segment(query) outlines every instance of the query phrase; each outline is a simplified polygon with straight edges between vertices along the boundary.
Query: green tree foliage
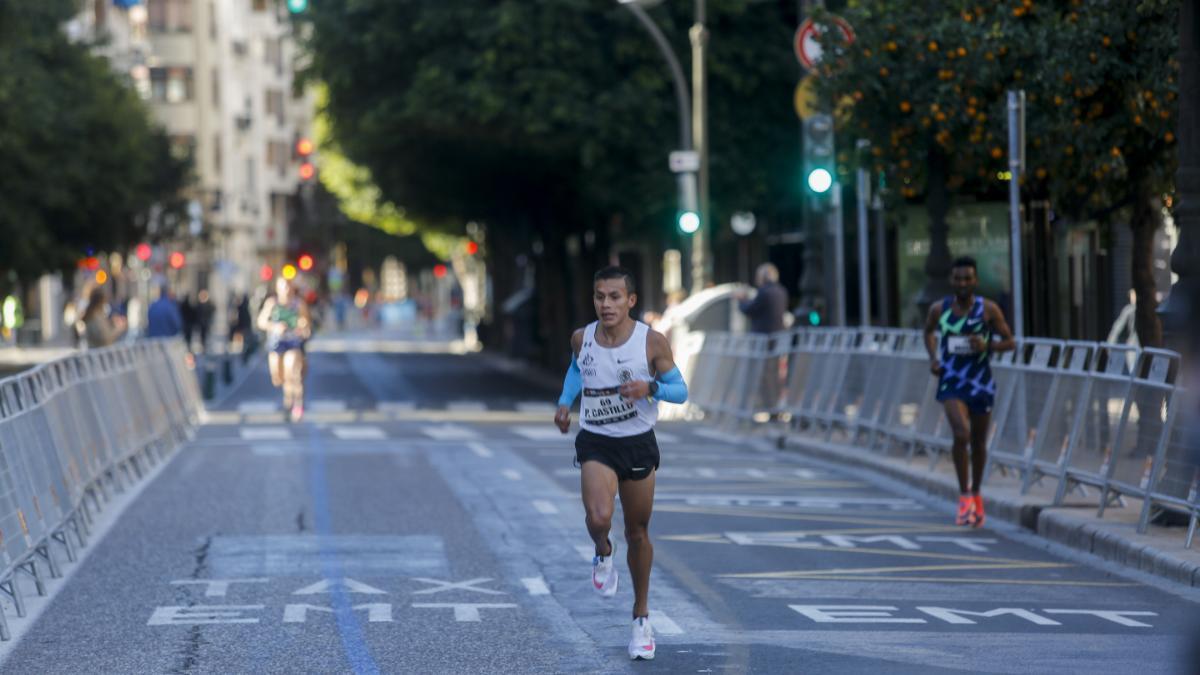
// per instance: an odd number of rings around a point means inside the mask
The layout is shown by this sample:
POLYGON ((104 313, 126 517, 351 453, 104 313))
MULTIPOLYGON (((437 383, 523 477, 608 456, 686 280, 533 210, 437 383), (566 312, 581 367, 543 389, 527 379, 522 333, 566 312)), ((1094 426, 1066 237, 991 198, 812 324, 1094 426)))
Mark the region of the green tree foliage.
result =
MULTIPOLYGON (((611 0, 466 0, 451 2, 404 0, 331 1, 311 4, 304 20, 312 22, 309 75, 327 86, 331 139, 346 158, 368 170, 382 197, 419 226, 458 232, 468 220, 487 224, 490 253, 505 267, 540 240, 547 260, 537 262, 541 279, 584 279, 587 266, 607 258, 609 236, 665 243, 673 240, 677 190, 665 156, 679 145, 678 112, 669 73, 656 48, 628 10, 611 0), (566 237, 591 230, 595 242, 575 269, 566 269, 566 237)), ((790 106, 797 68, 789 48, 791 30, 774 4, 710 0, 710 105, 713 223, 727 222, 729 212, 746 209, 776 214, 795 192, 797 124, 790 106)), ((687 64, 691 3, 666 3, 650 11, 687 64)), ((558 307, 543 312, 541 324, 567 324, 588 309, 579 283, 546 290, 567 294, 558 307)), ((567 341, 546 334, 556 359, 567 341)))
POLYGON ((87 248, 102 250, 130 244, 142 235, 150 206, 161 203, 170 205, 187 179, 187 162, 172 156, 167 136, 152 124, 148 111, 131 87, 112 72, 106 61, 91 54, 87 45, 70 43, 60 26, 77 8, 72 0, 47 0, 39 3, 0 1, 0 163, 0 243, 0 269, 27 280, 43 272, 71 266, 87 248))
POLYGON ((1127 219, 1135 233, 1134 284, 1138 294, 1138 331, 1145 345, 1162 340, 1156 317, 1151 245, 1159 220, 1152 204, 1170 190, 1175 164, 1174 134, 1177 108, 1177 1, 1111 2, 1096 0, 1009 0, 989 4, 964 0, 933 3, 910 0, 863 0, 851 3, 843 13, 857 31, 854 45, 829 44, 836 56, 825 63, 824 95, 850 105, 841 131, 848 140, 861 136, 873 141, 873 167, 885 174, 896 198, 935 197, 940 192, 996 197, 1008 189, 996 175, 1007 170, 1006 90, 1023 88, 1027 95, 1027 172, 1023 182, 1026 195, 1051 198, 1056 211, 1078 219, 1127 219))

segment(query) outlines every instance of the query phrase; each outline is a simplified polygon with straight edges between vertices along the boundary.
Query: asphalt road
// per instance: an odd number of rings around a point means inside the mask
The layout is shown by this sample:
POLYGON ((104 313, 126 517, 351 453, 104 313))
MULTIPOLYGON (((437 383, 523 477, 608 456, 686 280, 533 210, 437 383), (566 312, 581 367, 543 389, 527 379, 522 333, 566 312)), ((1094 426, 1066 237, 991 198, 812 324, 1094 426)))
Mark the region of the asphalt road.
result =
POLYGON ((283 424, 264 370, 253 374, 132 504, 9 655, 1 670, 14 673, 526 673, 589 672, 924 673, 1188 673, 1194 666, 1182 654, 1197 638, 1200 597, 1057 549, 1000 524, 977 530, 955 528, 949 506, 868 475, 834 467, 688 422, 661 425, 662 466, 651 533, 656 553, 650 600, 659 645, 656 661, 630 663, 625 653, 632 599, 625 567, 618 597, 604 600, 590 590, 590 544, 583 526, 572 441, 551 427, 553 391, 538 387, 478 355, 400 353, 384 344, 312 354, 308 420, 296 425, 283 424))

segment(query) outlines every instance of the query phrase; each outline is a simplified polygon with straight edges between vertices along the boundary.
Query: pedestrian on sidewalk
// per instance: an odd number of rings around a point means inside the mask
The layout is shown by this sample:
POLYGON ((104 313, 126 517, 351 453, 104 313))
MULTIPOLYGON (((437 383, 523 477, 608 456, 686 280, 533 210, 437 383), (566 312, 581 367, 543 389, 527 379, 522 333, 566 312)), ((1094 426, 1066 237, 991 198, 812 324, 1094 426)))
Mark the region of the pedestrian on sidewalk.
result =
MULTIPOLYGON (((739 308, 750 320, 750 332, 765 335, 772 335, 785 329, 785 317, 787 313, 788 297, 787 291, 779 282, 778 268, 769 261, 758 266, 755 276, 756 292, 751 300, 745 291, 739 293, 739 308)), ((778 357, 769 356, 765 361, 758 390, 762 397, 760 406, 770 411, 778 407, 782 387, 778 357)), ((767 354, 773 354, 775 346, 773 338, 767 342, 767 354)))
POLYGON ((125 334, 127 326, 125 319, 121 315, 110 316, 110 310, 107 294, 103 287, 98 286, 91 291, 87 307, 82 317, 87 345, 93 349, 107 347, 113 344, 125 334))
POLYGON ((652 660, 655 655, 655 643, 649 619, 648 595, 653 549, 647 530, 653 508, 656 473, 661 458, 653 429, 657 416, 657 400, 683 404, 687 397, 687 386, 674 362, 668 339, 629 315, 638 300, 632 275, 621 267, 607 267, 595 273, 593 301, 598 320, 574 332, 571 339, 572 356, 554 422, 564 435, 570 429, 570 406, 583 393, 575 458, 581 469, 581 494, 586 513, 586 527, 595 547, 591 585, 603 597, 615 596, 619 577, 613 560, 617 549, 609 537, 616 497, 619 493, 624 518, 627 561, 634 589, 632 636, 627 649, 631 659, 652 660))
POLYGON ((206 354, 207 352, 211 330, 215 314, 215 307, 211 301, 209 293, 207 289, 202 289, 198 294, 195 309, 195 320, 199 335, 200 342, 199 351, 206 354))
POLYGON ((179 307, 172 295, 168 284, 164 283, 160 288, 159 297, 148 307, 146 337, 150 338, 163 337, 174 337, 180 335, 183 329, 183 322, 179 307))
POLYGON ((972 257, 959 257, 952 265, 950 283, 955 293, 930 306, 924 331, 931 373, 939 379, 936 397, 942 404, 953 435, 952 455, 960 490, 956 524, 978 527, 984 525, 985 515, 981 486, 987 459, 986 447, 996 386, 990 368, 990 354, 1015 350, 1015 340, 997 303, 977 295, 977 264, 972 257))

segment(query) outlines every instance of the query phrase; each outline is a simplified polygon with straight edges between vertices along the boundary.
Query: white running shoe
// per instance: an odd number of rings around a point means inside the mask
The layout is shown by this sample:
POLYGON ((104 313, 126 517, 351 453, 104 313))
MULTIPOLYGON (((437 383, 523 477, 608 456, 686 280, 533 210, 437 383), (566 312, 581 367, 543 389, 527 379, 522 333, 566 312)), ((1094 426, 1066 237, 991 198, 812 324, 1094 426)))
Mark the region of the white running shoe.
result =
POLYGON ((618 586, 618 575, 613 560, 616 552, 615 545, 609 539, 610 551, 609 556, 594 556, 593 563, 592 584, 595 591, 604 597, 612 597, 616 594, 618 586))
POLYGON ((640 617, 632 622, 632 636, 628 648, 628 652, 631 660, 653 660, 655 656, 655 642, 651 625, 647 617, 640 617))

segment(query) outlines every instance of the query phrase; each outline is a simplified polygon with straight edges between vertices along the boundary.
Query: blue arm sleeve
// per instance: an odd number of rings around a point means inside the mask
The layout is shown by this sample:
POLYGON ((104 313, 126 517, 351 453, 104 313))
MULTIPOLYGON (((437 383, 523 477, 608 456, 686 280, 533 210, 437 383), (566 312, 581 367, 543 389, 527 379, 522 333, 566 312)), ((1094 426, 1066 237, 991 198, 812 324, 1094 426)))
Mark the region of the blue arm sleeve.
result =
POLYGON ((679 404, 686 402, 688 394, 687 386, 677 366, 670 371, 659 375, 656 379, 658 390, 654 397, 659 400, 679 404))
POLYGON ((581 372, 576 362, 574 355, 572 355, 571 361, 563 382, 563 389, 558 401, 558 405, 568 407, 572 406, 582 389, 582 385, 581 372))

